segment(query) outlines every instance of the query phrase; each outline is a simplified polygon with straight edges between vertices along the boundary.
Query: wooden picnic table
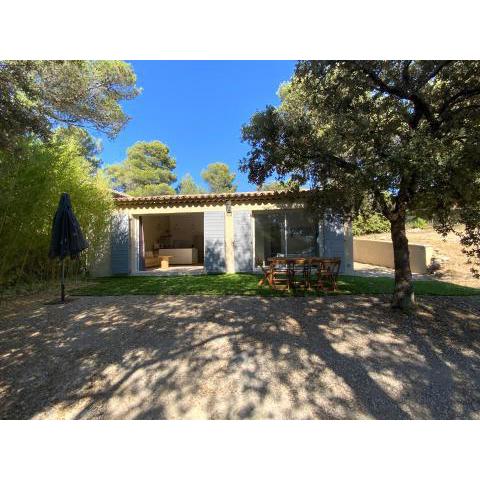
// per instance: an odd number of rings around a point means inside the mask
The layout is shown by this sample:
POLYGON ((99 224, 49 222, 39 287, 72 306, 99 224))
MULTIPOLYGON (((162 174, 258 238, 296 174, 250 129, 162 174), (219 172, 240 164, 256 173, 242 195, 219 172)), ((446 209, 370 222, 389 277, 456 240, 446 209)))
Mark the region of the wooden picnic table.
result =
POLYGON ((287 290, 300 288, 309 289, 313 287, 318 289, 335 291, 337 279, 341 263, 341 259, 337 257, 332 258, 320 257, 267 257, 266 266, 260 265, 264 276, 258 283, 259 287, 267 283, 272 288, 277 289, 282 288, 287 290))

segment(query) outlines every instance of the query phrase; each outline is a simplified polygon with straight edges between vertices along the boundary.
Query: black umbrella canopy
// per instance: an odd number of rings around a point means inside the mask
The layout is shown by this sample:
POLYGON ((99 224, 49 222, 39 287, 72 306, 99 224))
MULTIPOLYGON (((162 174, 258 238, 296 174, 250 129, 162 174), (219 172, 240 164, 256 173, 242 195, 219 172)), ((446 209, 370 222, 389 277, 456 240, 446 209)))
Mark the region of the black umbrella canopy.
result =
POLYGON ((88 244, 84 237, 79 224, 73 212, 69 195, 66 193, 62 193, 60 199, 58 207, 53 220, 51 240, 49 255, 50 259, 58 257, 62 260, 69 255, 72 259, 78 257, 79 253, 87 248, 88 244))

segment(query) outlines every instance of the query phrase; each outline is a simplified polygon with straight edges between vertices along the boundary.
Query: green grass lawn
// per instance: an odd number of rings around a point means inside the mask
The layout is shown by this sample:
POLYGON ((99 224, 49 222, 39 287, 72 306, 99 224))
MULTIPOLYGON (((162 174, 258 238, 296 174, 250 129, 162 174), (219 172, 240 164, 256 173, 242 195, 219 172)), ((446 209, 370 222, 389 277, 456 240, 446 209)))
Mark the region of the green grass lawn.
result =
MULTIPOLYGON (((146 294, 156 295, 160 294, 189 295, 197 294, 208 295, 242 295, 285 296, 292 295, 292 293, 276 291, 264 286, 257 287, 258 280, 262 277, 252 274, 219 274, 217 275, 177 276, 160 277, 150 276, 121 276, 100 278, 91 280, 87 284, 70 291, 73 295, 87 295, 98 296, 107 295, 146 294)), ((389 294, 393 292, 394 279, 383 277, 363 277, 341 275, 338 284, 338 292, 329 294, 389 294)), ((480 295, 480 289, 472 288, 434 280, 413 282, 416 295, 448 295, 455 296, 480 295)), ((326 295, 323 293, 298 291, 297 294, 304 295, 326 295)))

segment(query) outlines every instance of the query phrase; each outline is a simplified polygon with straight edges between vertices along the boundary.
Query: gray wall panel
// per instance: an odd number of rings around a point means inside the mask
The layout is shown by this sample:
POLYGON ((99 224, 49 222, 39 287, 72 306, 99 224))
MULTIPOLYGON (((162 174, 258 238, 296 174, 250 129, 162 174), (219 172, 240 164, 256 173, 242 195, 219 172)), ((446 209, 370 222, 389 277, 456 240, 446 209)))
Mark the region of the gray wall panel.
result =
POLYGON ((234 252, 235 272, 247 272, 252 271, 253 265, 253 243, 252 234, 251 211, 234 211, 233 214, 234 240, 234 252))
POLYGON ((329 257, 341 257, 341 266, 340 271, 345 272, 345 263, 346 259, 345 254, 345 230, 343 221, 339 219, 329 221, 325 220, 323 230, 324 256, 329 257))
POLYGON ((204 212, 204 264, 206 272, 224 272, 226 268, 225 257, 225 213, 222 211, 213 211, 211 212, 204 212))
POLYGON ((127 214, 121 213, 117 213, 112 217, 111 238, 111 271, 113 275, 118 274, 126 274, 130 273, 129 264, 129 219, 127 214))

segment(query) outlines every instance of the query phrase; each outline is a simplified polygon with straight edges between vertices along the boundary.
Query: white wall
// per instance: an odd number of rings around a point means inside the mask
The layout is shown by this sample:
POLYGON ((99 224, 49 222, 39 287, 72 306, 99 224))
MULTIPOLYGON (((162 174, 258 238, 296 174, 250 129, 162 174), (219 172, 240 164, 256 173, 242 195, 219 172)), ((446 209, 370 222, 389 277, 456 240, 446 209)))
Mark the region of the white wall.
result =
POLYGON ((178 248, 189 248, 193 246, 198 248, 195 244, 195 236, 203 236, 203 215, 193 214, 185 214, 183 215, 174 215, 170 216, 170 230, 172 237, 173 247, 178 248))
MULTIPOLYGON (((392 268, 394 268, 394 263, 393 246, 391 241, 386 241, 359 239, 355 238, 353 242, 354 261, 356 262, 392 268)), ((430 264, 433 253, 433 249, 431 246, 418 244, 409 244, 410 264, 412 272, 417 273, 426 273, 428 265, 430 264)))

